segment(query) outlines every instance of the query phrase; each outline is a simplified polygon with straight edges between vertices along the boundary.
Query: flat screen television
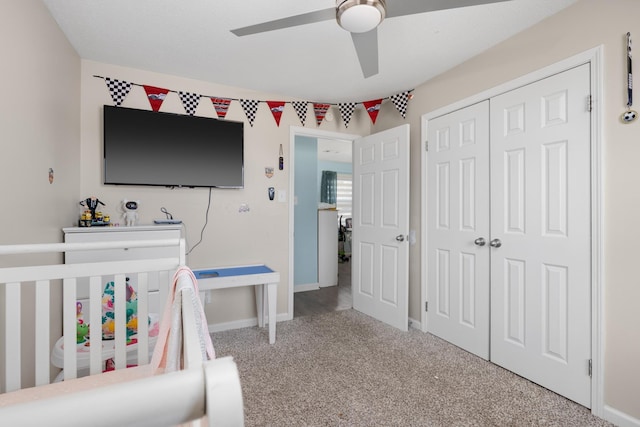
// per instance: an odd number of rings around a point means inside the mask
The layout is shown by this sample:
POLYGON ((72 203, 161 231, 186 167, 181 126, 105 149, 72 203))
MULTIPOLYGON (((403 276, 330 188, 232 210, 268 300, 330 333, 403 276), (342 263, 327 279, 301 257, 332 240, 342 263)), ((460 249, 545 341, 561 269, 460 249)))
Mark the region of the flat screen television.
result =
POLYGON ((104 183, 118 185, 140 185, 174 187, 198 187, 243 188, 244 167, 243 162, 244 153, 243 149, 244 123, 217 119, 118 107, 105 105, 103 110, 104 138, 104 183))

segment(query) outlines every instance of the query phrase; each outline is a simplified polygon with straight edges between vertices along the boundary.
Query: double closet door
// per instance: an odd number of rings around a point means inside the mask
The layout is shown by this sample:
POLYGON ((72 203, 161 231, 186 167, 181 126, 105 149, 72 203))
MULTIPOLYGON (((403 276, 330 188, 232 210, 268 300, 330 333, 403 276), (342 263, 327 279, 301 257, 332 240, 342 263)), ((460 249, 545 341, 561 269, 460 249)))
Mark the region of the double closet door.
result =
POLYGON ((591 353, 591 332, 590 115, 588 104, 590 89, 589 65, 586 64, 429 121, 427 227, 428 299, 427 323, 429 332, 588 407, 591 401, 591 382, 589 368, 591 353))

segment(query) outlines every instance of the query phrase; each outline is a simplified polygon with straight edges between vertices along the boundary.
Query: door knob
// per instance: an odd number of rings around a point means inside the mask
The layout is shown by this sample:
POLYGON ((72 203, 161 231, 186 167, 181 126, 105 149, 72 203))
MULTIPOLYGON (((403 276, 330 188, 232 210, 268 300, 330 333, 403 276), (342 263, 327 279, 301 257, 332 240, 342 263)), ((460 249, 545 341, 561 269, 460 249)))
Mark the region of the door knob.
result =
POLYGON ((486 243, 485 239, 482 237, 475 239, 474 243, 478 246, 484 246, 486 243))
POLYGON ((395 239, 399 242, 403 242, 405 239, 404 235, 401 234, 397 236, 396 237, 395 239))
POLYGON ((496 238, 490 241, 490 246, 495 247, 493 248, 498 248, 502 246, 501 240, 496 238))

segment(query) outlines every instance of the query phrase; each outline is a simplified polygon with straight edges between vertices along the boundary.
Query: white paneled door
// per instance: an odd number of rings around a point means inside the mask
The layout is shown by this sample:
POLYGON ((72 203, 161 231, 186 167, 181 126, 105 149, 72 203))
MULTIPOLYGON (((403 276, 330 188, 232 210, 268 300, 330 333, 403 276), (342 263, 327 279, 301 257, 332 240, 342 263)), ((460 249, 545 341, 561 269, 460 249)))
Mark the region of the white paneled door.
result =
POLYGON ((584 65, 491 99, 491 237, 495 243, 491 248, 491 360, 496 363, 590 408, 591 384, 588 367, 591 353, 590 184, 590 158, 589 65, 584 65))
POLYGON ((428 281, 429 309, 426 314, 429 331, 485 359, 489 359, 489 253, 487 249, 489 236, 489 125, 488 121, 489 101, 483 102, 442 116, 429 122, 428 191, 430 202, 427 207, 427 233, 429 237, 428 262, 428 281))
POLYGON ((408 260, 409 244, 408 240, 409 226, 409 125, 404 125, 353 141, 353 204, 354 216, 352 239, 352 292, 354 309, 403 330, 408 330, 408 260))
POLYGON ((591 380, 588 372, 591 355, 591 254, 590 90, 589 64, 585 64, 430 121, 428 132, 428 286, 428 331, 585 406, 591 407, 591 380))

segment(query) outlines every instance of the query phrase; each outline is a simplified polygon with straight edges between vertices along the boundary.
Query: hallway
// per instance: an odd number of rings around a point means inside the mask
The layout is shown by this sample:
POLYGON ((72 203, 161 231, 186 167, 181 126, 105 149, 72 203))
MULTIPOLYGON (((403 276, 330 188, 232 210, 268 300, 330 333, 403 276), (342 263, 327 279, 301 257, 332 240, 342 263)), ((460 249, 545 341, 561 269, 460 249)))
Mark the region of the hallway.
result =
POLYGON ((294 294, 294 317, 306 316, 348 309, 352 308, 351 281, 351 262, 340 262, 338 265, 338 286, 333 286, 321 288, 317 290, 304 292, 298 292, 294 294))

